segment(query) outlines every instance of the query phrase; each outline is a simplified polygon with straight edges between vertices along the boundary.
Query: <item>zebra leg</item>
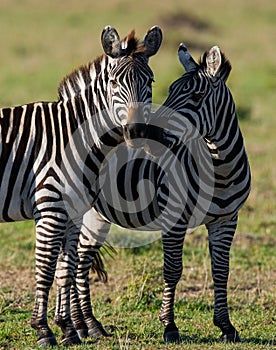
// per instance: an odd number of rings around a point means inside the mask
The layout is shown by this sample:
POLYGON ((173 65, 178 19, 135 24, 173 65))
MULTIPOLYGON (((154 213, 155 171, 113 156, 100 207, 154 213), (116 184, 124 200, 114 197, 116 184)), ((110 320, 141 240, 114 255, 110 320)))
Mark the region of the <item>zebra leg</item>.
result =
POLYGON ((91 337, 108 336, 108 334, 105 330, 100 322, 96 318, 93 313, 91 299, 90 294, 89 275, 89 271, 93 264, 95 259, 95 254, 99 253, 91 251, 84 255, 80 255, 80 258, 77 270, 76 281, 76 285, 72 286, 71 293, 71 314, 73 323, 78 333, 81 338, 91 337))
POLYGON ((211 256, 212 273, 214 285, 214 325, 219 327, 222 332, 221 340, 228 342, 239 342, 241 341, 238 333, 230 321, 228 310, 227 293, 227 287, 229 272, 229 254, 232 242, 235 232, 237 224, 237 216, 233 219, 223 224, 207 225, 208 231, 210 256, 211 256))
POLYGON ((39 337, 38 342, 38 346, 58 345, 55 337, 48 325, 47 318, 47 310, 49 291, 53 283, 58 256, 62 242, 63 236, 62 232, 65 232, 65 226, 66 218, 62 217, 54 219, 41 218, 36 221, 36 291, 34 307, 31 319, 31 327, 37 331, 39 337))
POLYGON ((83 313, 82 312, 81 308, 77 289, 76 284, 76 280, 75 283, 71 286, 70 297, 71 317, 73 324, 76 329, 80 339, 87 338, 88 336, 88 328, 85 322, 83 313))
POLYGON ((107 280, 107 275, 104 269, 103 263, 99 254, 99 249, 104 242, 110 228, 110 223, 106 222, 93 208, 84 215, 82 228, 81 230, 78 248, 79 261, 76 272, 76 284, 72 287, 71 294, 71 314, 73 322, 81 338, 89 337, 108 336, 108 334, 99 321, 95 317, 93 313, 90 294, 89 275, 89 271, 91 268, 98 273, 99 278, 105 281, 107 280))
POLYGON ((181 342, 181 337, 177 327, 174 321, 174 301, 176 286, 181 277, 183 268, 182 263, 182 255, 184 239, 185 234, 183 233, 169 231, 171 232, 162 234, 162 238, 164 257, 164 278, 165 286, 162 303, 159 319, 163 324, 165 328, 164 333, 164 342, 181 342))
POLYGON ((62 248, 58 259, 56 272, 57 288, 57 293, 55 317, 55 322, 61 329, 63 334, 61 342, 62 345, 67 346, 81 344, 81 341, 71 319, 70 310, 70 291, 75 279, 75 270, 78 261, 77 252, 77 248, 79 233, 79 228, 72 223, 72 226, 68 229, 64 238, 62 248))

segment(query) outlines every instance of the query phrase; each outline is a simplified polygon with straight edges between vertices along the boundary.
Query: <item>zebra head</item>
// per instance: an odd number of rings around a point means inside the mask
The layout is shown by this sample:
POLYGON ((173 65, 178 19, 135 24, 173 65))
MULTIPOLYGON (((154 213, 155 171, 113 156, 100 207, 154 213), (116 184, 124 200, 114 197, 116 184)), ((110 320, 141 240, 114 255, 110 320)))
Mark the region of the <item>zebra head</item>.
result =
MULTIPOLYGON (((181 44, 178 51, 179 60, 186 70, 185 74, 171 84, 169 88, 169 94, 166 100, 160 108, 154 114, 154 118, 150 119, 150 124, 163 130, 166 142, 162 143, 168 148, 181 142, 186 142, 193 139, 204 138, 211 141, 213 138, 217 139, 222 120, 224 120, 227 113, 231 116, 235 113, 235 106, 231 95, 225 83, 231 70, 231 66, 229 62, 221 52, 218 46, 212 47, 209 51, 205 52, 199 63, 196 63, 188 51, 184 44, 181 44)), ((156 142, 154 147, 149 141, 147 146, 150 150, 149 153, 158 154, 158 146, 156 142)))
POLYGON ((123 136, 128 146, 133 147, 141 147, 146 143, 147 133, 147 124, 150 113, 152 98, 152 91, 153 73, 148 64, 149 57, 155 55, 161 45, 162 39, 162 34, 161 29, 157 26, 152 27, 147 33, 142 42, 139 42, 135 37, 135 32, 133 31, 121 41, 116 30, 112 26, 108 26, 103 30, 101 39, 103 48, 106 55, 110 58, 109 63, 107 87, 108 100, 112 110, 111 111, 115 119, 115 123, 123 127, 123 136))

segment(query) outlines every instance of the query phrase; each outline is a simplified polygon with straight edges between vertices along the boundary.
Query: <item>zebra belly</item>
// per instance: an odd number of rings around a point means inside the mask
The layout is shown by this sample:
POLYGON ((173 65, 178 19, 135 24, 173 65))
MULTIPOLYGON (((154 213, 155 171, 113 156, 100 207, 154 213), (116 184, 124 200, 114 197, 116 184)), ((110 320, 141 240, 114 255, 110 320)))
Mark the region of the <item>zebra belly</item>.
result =
POLYGON ((95 206, 95 210, 105 219, 110 222, 124 228, 136 230, 141 231, 157 231, 161 230, 162 220, 160 216, 159 209, 157 206, 157 202, 151 203, 151 206, 146 208, 142 211, 134 212, 128 212, 124 211, 116 210, 105 201, 100 195, 95 206))

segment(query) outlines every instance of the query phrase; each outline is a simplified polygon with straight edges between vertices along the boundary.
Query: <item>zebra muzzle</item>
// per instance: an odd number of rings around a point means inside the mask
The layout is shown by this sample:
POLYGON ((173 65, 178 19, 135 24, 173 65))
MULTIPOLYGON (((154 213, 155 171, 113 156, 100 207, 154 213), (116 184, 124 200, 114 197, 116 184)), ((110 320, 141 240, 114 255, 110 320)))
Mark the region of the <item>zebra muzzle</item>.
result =
POLYGON ((123 126, 123 135, 126 142, 129 147, 134 148, 138 148, 142 147, 146 144, 148 136, 148 128, 146 124, 140 123, 130 123, 132 124, 127 124, 123 126))

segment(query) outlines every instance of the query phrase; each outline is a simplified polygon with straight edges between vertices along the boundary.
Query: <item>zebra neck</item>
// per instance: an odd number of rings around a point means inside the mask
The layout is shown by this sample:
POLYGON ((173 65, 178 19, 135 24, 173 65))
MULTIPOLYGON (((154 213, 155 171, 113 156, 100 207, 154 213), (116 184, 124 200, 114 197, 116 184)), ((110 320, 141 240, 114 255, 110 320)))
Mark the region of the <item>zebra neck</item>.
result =
MULTIPOLYGON (((221 124, 216 135, 210 139, 206 140, 207 147, 208 147, 212 157, 216 175, 225 180, 228 184, 232 182, 237 178, 241 176, 241 169, 249 169, 248 161, 244 145, 242 134, 238 125, 238 121, 235 114, 230 121, 228 120, 221 124)), ((244 177, 249 171, 244 171, 244 177)))
POLYGON ((59 103, 64 105, 64 109, 69 113, 69 117, 71 121, 71 124, 74 124, 81 134, 83 138, 83 141, 88 143, 88 147, 91 148, 95 145, 99 148, 101 148, 105 139, 105 135, 110 133, 114 128, 119 127, 114 119, 113 114, 108 110, 104 99, 97 98, 96 102, 93 95, 88 89, 83 98, 82 94, 74 97, 74 98, 64 101, 60 101, 59 103))
POLYGON ((86 65, 80 67, 63 79, 59 86, 58 92, 59 94, 59 102, 71 107, 72 116, 75 120, 73 121, 80 127, 86 124, 84 127, 90 130, 89 134, 93 139, 96 144, 100 147, 100 140, 103 135, 107 133, 115 127, 120 127, 120 121, 112 110, 110 110, 110 98, 108 95, 107 83, 110 69, 114 59, 105 55, 103 55, 86 65))
MULTIPOLYGON (((231 159, 242 152, 245 152, 244 147, 243 139, 238 123, 238 119, 235 110, 235 106, 233 101, 230 107, 226 108, 222 107, 220 112, 216 119, 216 123, 213 132, 209 135, 206 136, 207 141, 207 146, 211 149, 211 153, 216 155, 215 158, 225 161, 231 154, 231 159)), ((227 98, 230 99, 231 95, 227 98)))

